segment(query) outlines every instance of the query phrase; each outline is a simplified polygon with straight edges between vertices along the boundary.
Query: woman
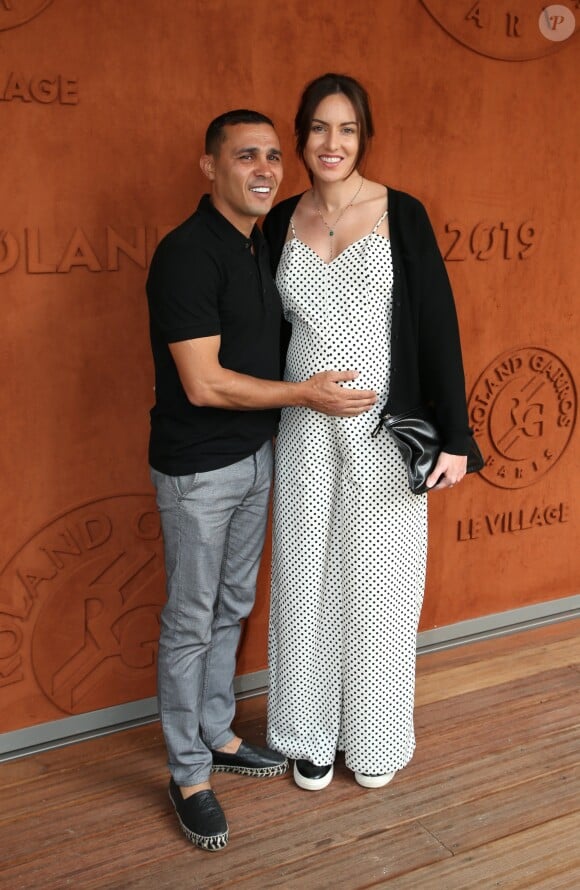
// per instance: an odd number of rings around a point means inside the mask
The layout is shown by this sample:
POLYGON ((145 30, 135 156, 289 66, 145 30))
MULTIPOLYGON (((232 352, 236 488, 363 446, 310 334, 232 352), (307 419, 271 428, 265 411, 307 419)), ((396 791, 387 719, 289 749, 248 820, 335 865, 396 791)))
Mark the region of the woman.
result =
POLYGON ((459 337, 453 298, 444 265, 423 206, 411 196, 366 179, 360 171, 374 129, 365 88, 348 76, 327 74, 309 83, 302 96, 295 121, 297 152, 308 172, 312 188, 275 206, 265 222, 286 318, 292 324, 285 378, 298 381, 322 369, 335 368, 360 372, 351 385, 377 391, 375 407, 355 418, 332 418, 301 408, 284 409, 277 442, 270 645, 269 745, 295 759, 294 778, 300 788, 317 791, 330 783, 337 749, 344 751, 346 764, 362 787, 382 787, 411 759, 415 745, 413 724, 416 636, 424 588, 427 541, 427 498, 410 492, 402 458, 387 433, 371 437, 384 405, 395 414, 427 402, 434 404, 445 446, 428 484, 440 490, 452 486, 464 477, 470 442, 459 337))

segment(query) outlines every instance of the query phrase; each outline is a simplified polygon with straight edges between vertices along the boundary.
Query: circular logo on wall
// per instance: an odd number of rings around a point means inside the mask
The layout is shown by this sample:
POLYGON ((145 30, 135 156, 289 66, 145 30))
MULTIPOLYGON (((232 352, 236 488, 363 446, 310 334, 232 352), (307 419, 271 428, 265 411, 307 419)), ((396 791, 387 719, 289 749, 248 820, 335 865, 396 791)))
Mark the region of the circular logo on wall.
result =
POLYGON ((469 415, 471 424, 485 460, 485 465, 480 474, 486 481, 501 488, 516 489, 531 485, 547 473, 553 467, 568 445, 576 422, 577 400, 575 385, 569 370, 555 354, 539 347, 524 347, 502 354, 487 367, 474 386, 469 401, 469 415))
POLYGON ((579 32, 580 17, 578 0, 571 0, 564 4, 547 4, 541 0, 510 0, 509 4, 502 4, 494 0, 480 0, 473 2, 462 0, 422 0, 424 6, 439 25, 450 35, 465 47, 483 55, 500 60, 517 61, 536 59, 550 54, 576 40, 579 32))
POLYGON ((51 4, 54 0, 0 0, 0 30, 7 30, 21 25, 29 21, 38 15, 51 4))
POLYGON ((165 599, 162 540, 158 513, 153 495, 117 495, 76 507, 51 522, 33 536, 10 561, 0 575, 0 681, 3 730, 55 718, 55 708, 63 714, 77 714, 155 695, 156 656, 159 632, 159 614, 165 599))

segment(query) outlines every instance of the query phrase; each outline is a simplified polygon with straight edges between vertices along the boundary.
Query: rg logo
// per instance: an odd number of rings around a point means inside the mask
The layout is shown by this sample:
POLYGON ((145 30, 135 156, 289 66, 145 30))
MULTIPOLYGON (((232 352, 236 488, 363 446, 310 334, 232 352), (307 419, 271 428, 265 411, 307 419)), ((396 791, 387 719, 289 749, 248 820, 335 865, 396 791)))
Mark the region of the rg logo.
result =
POLYGON ((488 366, 476 382, 469 400, 469 415, 471 424, 485 459, 485 465, 480 474, 486 481, 500 488, 519 489, 534 483, 551 469, 567 447, 575 426, 577 405, 576 389, 569 370, 557 356, 541 348, 525 347, 501 355, 488 366))

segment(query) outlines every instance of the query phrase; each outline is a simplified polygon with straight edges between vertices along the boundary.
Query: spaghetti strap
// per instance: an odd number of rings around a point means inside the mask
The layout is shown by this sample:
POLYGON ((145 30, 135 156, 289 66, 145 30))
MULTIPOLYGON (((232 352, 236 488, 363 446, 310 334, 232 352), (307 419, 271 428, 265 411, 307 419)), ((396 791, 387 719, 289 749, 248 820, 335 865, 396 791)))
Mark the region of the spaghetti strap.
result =
POLYGON ((386 209, 381 216, 377 222, 372 230, 371 234, 376 234, 376 231, 378 228, 388 215, 388 209, 386 209))
POLYGON ((290 224, 292 235, 292 237, 296 239, 297 238, 294 224, 293 217, 291 217, 290 220, 290 224))

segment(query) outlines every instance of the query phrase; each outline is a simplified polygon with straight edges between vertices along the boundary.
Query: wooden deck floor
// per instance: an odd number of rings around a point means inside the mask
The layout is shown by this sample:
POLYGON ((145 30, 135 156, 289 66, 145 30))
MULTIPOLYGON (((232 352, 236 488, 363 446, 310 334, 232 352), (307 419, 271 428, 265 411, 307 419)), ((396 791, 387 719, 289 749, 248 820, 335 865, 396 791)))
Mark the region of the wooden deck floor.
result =
MULTIPOLYGON (((162 890, 234 887, 255 890, 277 887, 305 890, 382 887, 392 890, 578 890, 580 886, 580 619, 419 658, 416 718, 418 748, 412 762, 387 788, 371 791, 360 788, 340 761, 333 784, 320 794, 299 791, 289 776, 264 781, 218 774, 213 781, 230 823, 230 845, 220 853, 207 853, 191 847, 180 832, 168 799, 164 748, 158 723, 1 765, 0 798, 0 886, 9 890, 117 888, 121 890, 162 890)), ((264 698, 239 702, 237 730, 251 741, 264 742, 264 698)))

